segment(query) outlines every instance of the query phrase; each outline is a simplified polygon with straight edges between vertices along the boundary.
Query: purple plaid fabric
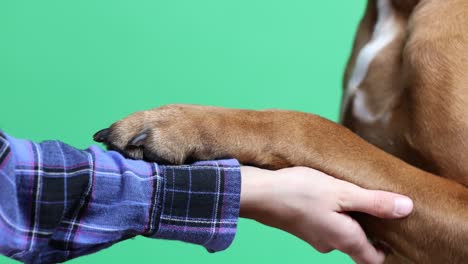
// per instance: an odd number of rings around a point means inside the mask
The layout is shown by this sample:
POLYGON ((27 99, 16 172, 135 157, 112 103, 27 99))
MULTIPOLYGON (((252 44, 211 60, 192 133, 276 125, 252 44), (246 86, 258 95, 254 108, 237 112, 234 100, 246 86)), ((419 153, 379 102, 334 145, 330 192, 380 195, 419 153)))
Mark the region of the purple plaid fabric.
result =
POLYGON ((0 132, 0 254, 28 263, 55 263, 98 251, 120 241, 139 235, 155 238, 173 239, 202 245, 211 252, 223 250, 228 247, 234 238, 238 218, 240 197, 240 171, 238 162, 234 160, 206 161, 184 166, 166 166, 126 159, 116 152, 106 152, 94 146, 86 150, 78 150, 58 141, 46 141, 38 144, 30 141, 13 138, 0 132))

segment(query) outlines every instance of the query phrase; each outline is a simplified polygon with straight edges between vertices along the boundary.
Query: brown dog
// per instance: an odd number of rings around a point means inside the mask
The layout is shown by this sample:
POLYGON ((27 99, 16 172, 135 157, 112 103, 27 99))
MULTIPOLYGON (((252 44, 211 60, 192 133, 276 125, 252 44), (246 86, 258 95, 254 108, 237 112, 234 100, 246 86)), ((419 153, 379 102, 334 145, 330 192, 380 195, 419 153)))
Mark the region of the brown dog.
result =
POLYGON ((388 245, 393 252, 386 261, 396 263, 466 263, 468 259, 468 173, 468 0, 369 0, 366 13, 360 25, 350 60, 345 75, 345 92, 342 109, 343 126, 311 114, 278 110, 256 111, 185 105, 172 105, 136 113, 97 133, 94 138, 131 158, 179 164, 192 160, 233 157, 244 163, 274 169, 298 165, 311 167, 366 188, 393 191, 411 196, 415 203, 415 212, 405 220, 384 220, 365 215, 355 215, 370 236, 388 245))

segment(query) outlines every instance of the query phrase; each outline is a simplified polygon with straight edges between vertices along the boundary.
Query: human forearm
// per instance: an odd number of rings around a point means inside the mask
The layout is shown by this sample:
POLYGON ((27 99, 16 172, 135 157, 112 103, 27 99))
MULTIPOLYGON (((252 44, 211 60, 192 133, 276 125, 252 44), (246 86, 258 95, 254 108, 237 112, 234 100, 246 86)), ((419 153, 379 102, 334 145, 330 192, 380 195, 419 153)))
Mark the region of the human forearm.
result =
POLYGON ((159 166, 158 164, 126 159, 116 152, 106 152, 96 147, 85 150, 79 150, 57 141, 49 141, 38 143, 6 136, 0 133, 0 228, 0 253, 27 263, 55 263, 97 251, 121 240, 138 235, 143 235, 156 238, 174 239, 203 245, 212 252, 225 249, 232 241, 236 228, 239 206, 240 180, 239 164, 234 160, 209 161, 183 166, 159 166))

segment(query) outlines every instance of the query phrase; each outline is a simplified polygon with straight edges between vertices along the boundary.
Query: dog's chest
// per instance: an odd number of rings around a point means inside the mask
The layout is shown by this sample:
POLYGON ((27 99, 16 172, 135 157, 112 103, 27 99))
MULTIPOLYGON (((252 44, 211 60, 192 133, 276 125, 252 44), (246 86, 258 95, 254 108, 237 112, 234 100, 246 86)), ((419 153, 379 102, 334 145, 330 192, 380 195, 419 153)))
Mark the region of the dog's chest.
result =
POLYGON ((341 114, 343 123, 368 141, 392 153, 398 152, 402 148, 399 144, 398 124, 395 120, 395 114, 403 88, 400 81, 402 74, 400 66, 400 61, 404 38, 404 23, 395 9, 390 0, 376 0, 374 9, 367 12, 375 12, 374 18, 362 22, 358 36, 367 35, 366 39, 357 39, 354 50, 355 54, 349 63, 349 74, 345 80, 345 86, 341 114))

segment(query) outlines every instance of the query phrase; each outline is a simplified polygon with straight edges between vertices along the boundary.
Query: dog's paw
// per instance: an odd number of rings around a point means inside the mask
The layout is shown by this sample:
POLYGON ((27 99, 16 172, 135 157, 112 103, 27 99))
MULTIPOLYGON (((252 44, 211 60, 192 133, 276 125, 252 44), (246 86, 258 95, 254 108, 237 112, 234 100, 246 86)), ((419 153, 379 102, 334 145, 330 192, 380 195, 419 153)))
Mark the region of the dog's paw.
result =
POLYGON ((168 105, 166 106, 145 111, 137 112, 111 125, 111 127, 101 130, 94 135, 94 140, 105 144, 109 150, 114 150, 119 152, 128 158, 134 159, 138 159, 165 164, 184 164, 190 157, 203 148, 201 144, 201 129, 203 123, 197 111, 195 106, 181 105, 168 105))

